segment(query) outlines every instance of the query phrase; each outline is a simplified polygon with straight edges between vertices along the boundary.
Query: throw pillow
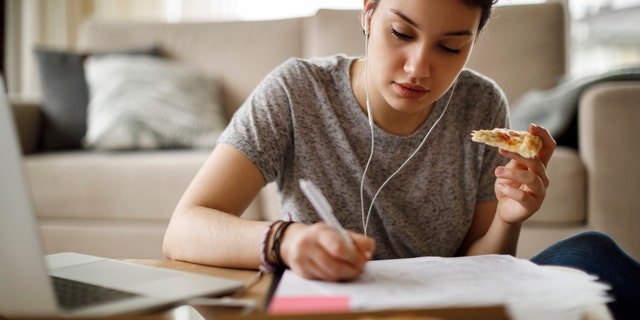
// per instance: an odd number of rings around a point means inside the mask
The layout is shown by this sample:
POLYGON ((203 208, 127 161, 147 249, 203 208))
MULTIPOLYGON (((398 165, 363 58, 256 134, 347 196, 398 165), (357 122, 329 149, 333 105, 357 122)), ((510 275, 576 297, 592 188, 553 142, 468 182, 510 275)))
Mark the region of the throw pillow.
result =
POLYGON ((41 105, 43 116, 43 123, 40 148, 44 150, 70 149, 79 147, 81 139, 86 131, 86 109, 88 102, 88 91, 83 69, 83 64, 84 55, 78 53, 58 51, 43 49, 36 49, 35 54, 38 62, 42 95, 42 101, 41 105))
MULTIPOLYGON (((34 53, 38 64, 42 96, 41 108, 43 115, 43 125, 39 149, 44 150, 53 150, 76 149, 81 147, 81 140, 86 132, 86 109, 89 101, 87 85, 83 66, 83 62, 89 54, 71 51, 56 50, 40 47, 36 47, 34 53)), ((161 51, 155 47, 117 53, 151 55, 158 56, 162 55, 161 51)), ((111 54, 116 52, 98 54, 111 54)))
POLYGON ((85 146, 101 150, 145 149, 186 147, 191 148, 212 148, 226 124, 223 110, 219 102, 219 92, 216 79, 207 76, 197 70, 168 59, 144 56, 111 55, 100 57, 89 57, 85 63, 86 74, 90 90, 90 101, 88 111, 87 133, 84 140, 85 146))

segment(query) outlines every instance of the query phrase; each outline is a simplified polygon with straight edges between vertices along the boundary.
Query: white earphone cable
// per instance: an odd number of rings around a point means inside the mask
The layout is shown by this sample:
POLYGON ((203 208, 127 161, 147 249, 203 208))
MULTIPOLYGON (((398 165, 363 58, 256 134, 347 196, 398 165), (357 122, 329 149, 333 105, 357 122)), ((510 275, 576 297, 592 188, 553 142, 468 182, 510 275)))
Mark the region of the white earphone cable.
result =
MULTIPOLYGON (((378 189, 371 200, 369 208, 367 212, 366 218, 364 218, 364 211, 363 214, 363 232, 366 237, 367 231, 370 215, 374 204, 376 199, 381 191, 391 179, 397 175, 409 162, 419 151, 423 146, 426 142, 431 133, 443 117, 447 110, 457 83, 456 81, 453 86, 444 109, 440 115, 436 120, 433 125, 429 130, 419 145, 412 153, 383 183, 378 189)), ((364 203, 363 193, 363 189, 364 179, 373 155, 373 142, 372 144, 372 151, 370 155, 369 160, 363 174, 363 177, 361 181, 361 203, 364 203)))
POLYGON ((363 226, 363 234, 367 236, 368 225, 371 212, 376 199, 381 191, 391 179, 397 175, 419 151, 422 148, 430 134, 443 117, 448 108, 457 84, 457 79, 455 80, 443 111, 426 134, 419 145, 403 163, 388 177, 378 189, 371 200, 366 216, 364 210, 364 182, 373 157, 375 144, 374 129, 373 125, 374 123, 370 103, 368 85, 368 41, 369 35, 368 28, 366 28, 365 37, 365 66, 364 66, 366 105, 369 124, 371 131, 371 148, 369 157, 365 166, 361 180, 360 189, 361 211, 363 226))
POLYGON ((360 189, 361 211, 364 235, 367 236, 368 214, 365 219, 364 206, 364 183, 367 172, 373 157, 374 149, 375 145, 373 119, 370 103, 368 85, 368 61, 367 63, 368 55, 368 29, 365 34, 365 68, 364 72, 365 80, 365 89, 366 101, 367 115, 369 123, 371 136, 371 145, 370 154, 364 170, 363 175, 361 179, 360 189))

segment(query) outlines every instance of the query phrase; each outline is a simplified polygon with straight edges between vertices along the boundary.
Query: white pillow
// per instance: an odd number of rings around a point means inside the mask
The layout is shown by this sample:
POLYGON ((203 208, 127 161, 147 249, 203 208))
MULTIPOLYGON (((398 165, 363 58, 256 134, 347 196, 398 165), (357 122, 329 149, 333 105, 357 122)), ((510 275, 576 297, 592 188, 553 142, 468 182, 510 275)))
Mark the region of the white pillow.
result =
POLYGON ((86 147, 104 150, 169 148, 187 147, 196 148, 212 148, 226 124, 223 110, 219 101, 220 91, 217 81, 192 68, 167 59, 148 56, 122 55, 106 55, 104 56, 91 56, 85 63, 85 71, 89 89, 90 100, 88 108, 87 132, 83 142, 86 147))

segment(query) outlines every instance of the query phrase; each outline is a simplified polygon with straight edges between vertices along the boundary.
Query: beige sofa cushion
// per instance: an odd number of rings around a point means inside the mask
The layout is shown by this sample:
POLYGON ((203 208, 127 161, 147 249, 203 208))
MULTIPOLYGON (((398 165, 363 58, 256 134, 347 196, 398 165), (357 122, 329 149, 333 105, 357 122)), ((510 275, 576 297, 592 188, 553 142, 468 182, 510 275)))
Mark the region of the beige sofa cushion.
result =
MULTIPOLYGON (((35 154, 25 158, 25 164, 38 218, 52 222, 72 219, 106 221, 127 220, 134 224, 138 221, 148 223, 167 223, 180 198, 195 175, 210 154, 210 149, 191 150, 181 150, 122 152, 74 152, 35 154)), ((262 219, 262 204, 272 208, 272 215, 276 215, 278 211, 277 205, 264 198, 273 193, 273 188, 264 191, 245 211, 243 216, 250 219, 262 219)))
POLYGON ((39 225, 47 253, 65 252, 69 251, 87 253, 112 258, 163 259, 162 248, 162 243, 167 224, 165 221, 107 220, 65 219, 39 219, 39 225))
POLYGON ((39 218, 134 219, 168 220, 180 197, 209 154, 209 150, 195 151, 112 152, 75 152, 35 154, 26 158, 25 163, 29 180, 39 218))
POLYGON ((292 56, 302 56, 302 18, 281 20, 245 22, 213 22, 172 24, 168 23, 123 22, 115 23, 95 20, 84 23, 79 33, 78 42, 79 49, 92 52, 111 51, 122 49, 157 45, 171 57, 197 67, 205 72, 221 76, 224 104, 228 117, 237 109, 264 76, 274 68, 292 56))
POLYGON ((328 56, 336 54, 344 54, 354 56, 359 56, 364 55, 364 38, 360 21, 361 10, 329 10, 325 9, 319 11, 314 15, 305 20, 305 31, 303 35, 304 51, 303 53, 304 57, 317 57, 328 56))
POLYGON ((558 80, 565 74, 566 66, 565 31, 565 14, 563 6, 559 1, 554 3, 499 6, 495 8, 491 19, 480 37, 468 62, 468 66, 494 79, 502 88, 505 92, 509 102, 513 104, 521 95, 532 89, 547 89, 556 85, 558 80))

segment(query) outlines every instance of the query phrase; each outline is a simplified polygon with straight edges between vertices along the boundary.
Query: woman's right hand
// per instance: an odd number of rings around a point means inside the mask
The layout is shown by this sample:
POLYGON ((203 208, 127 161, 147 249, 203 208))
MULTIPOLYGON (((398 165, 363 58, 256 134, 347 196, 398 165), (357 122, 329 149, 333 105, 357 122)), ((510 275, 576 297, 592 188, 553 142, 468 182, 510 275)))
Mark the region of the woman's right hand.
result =
POLYGON ((283 236, 280 250, 283 261, 292 271, 304 278, 311 279, 333 281, 344 281, 353 280, 363 273, 365 265, 371 259, 375 245, 374 240, 363 235, 348 231, 349 235, 355 244, 355 248, 350 247, 341 236, 338 231, 324 223, 318 223, 311 225, 295 223, 288 228, 283 236))

